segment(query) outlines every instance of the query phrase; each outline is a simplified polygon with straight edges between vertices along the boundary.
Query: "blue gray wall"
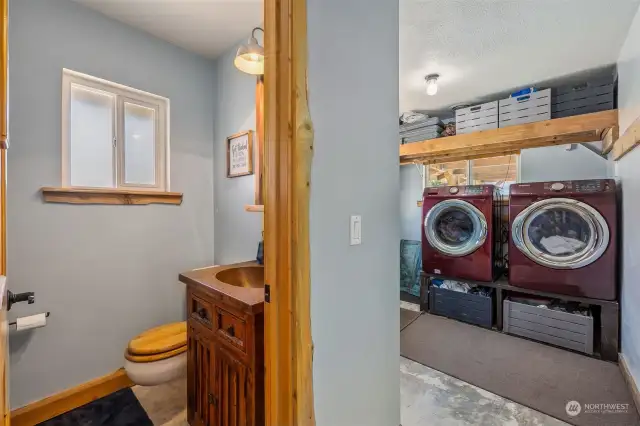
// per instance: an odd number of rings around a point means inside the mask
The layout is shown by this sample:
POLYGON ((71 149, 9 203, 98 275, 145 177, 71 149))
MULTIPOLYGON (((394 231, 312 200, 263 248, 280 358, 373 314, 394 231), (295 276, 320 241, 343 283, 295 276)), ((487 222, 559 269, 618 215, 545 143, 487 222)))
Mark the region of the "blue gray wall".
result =
POLYGON ((397 426, 400 422, 399 340, 398 289, 399 265, 398 246, 400 238, 398 130, 399 17, 397 0, 308 0, 308 85, 311 117, 316 128, 311 182, 310 227, 311 281, 311 321, 314 345, 314 390, 317 426, 397 426), (350 215, 362 215, 362 245, 349 246, 350 215))
POLYGON ((178 272, 211 264, 214 258, 213 142, 214 138, 215 71, 213 63, 124 25, 68 0, 10 0, 10 144, 8 173, 8 273, 10 289, 15 292, 36 291, 35 305, 15 305, 10 318, 48 311, 52 313, 46 328, 11 335, 11 403, 14 408, 113 371, 123 365, 123 352, 129 339, 148 328, 184 318, 184 287, 177 279, 178 272), (61 185, 61 80, 64 67, 167 97, 171 102, 171 190, 185 193, 182 206, 123 206, 46 204, 41 201, 39 187, 61 185))
POLYGON ((565 145, 522 150, 520 161, 520 170, 521 182, 533 182, 557 180, 573 180, 607 178, 613 177, 613 172, 610 162, 598 156, 583 146, 576 144, 574 149, 567 151, 565 145))
POLYGON ((417 166, 413 165, 400 166, 400 206, 401 228, 401 239, 421 241, 421 223, 422 209, 417 206, 417 201, 421 200, 423 191, 422 187, 423 181, 421 176, 422 170, 422 166, 417 166))
MULTIPOLYGON (((238 47, 234 46, 216 60, 216 78, 217 96, 216 105, 214 151, 215 164, 214 171, 215 199, 215 260, 217 264, 226 264, 255 259, 258 243, 262 238, 262 213, 249 213, 244 210, 245 205, 254 203, 255 176, 251 175, 233 178, 226 178, 226 137, 242 131, 255 130, 256 124, 255 101, 256 77, 241 72, 232 64, 238 47)), ((254 145, 257 137, 254 133, 254 145)))
MULTIPOLYGON (((640 149, 636 148, 616 163, 617 177, 621 178, 623 198, 622 224, 623 234, 622 273, 621 282, 621 334, 622 354, 637 385, 640 385, 640 309, 640 257, 640 228, 637 224, 637 219, 640 214, 640 149)), ((624 132, 633 121, 640 117, 640 8, 636 14, 620 54, 618 62, 619 93, 618 97, 620 133, 624 132)))

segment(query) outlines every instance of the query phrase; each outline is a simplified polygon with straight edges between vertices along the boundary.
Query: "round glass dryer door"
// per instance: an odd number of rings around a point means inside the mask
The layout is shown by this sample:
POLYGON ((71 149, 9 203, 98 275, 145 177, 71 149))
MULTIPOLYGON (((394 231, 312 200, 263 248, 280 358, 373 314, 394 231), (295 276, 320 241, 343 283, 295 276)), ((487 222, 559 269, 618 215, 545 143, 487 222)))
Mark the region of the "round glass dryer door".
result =
POLYGON ((602 256, 609 243, 609 229, 605 220, 599 212, 590 206, 577 200, 562 198, 541 200, 532 204, 520 213, 514 220, 512 227, 512 238, 515 245, 522 253, 535 262, 541 265, 556 269, 576 269, 591 264, 602 256))
POLYGON ((439 252, 445 255, 458 257, 467 255, 472 253, 485 243, 487 235, 487 222, 483 213, 473 205, 465 201, 452 199, 440 202, 430 209, 425 218, 424 227, 426 238, 430 245, 439 252))

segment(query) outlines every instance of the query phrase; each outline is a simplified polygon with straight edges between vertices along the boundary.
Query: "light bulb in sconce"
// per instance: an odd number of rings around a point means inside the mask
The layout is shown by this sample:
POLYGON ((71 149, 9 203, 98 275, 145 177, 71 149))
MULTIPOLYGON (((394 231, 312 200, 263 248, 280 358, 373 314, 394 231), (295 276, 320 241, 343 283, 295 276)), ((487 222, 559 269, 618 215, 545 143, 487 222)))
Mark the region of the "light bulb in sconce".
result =
POLYGON ((426 85, 426 91, 427 95, 433 96, 437 93, 438 89, 437 81, 439 77, 439 74, 430 74, 425 77, 426 85))

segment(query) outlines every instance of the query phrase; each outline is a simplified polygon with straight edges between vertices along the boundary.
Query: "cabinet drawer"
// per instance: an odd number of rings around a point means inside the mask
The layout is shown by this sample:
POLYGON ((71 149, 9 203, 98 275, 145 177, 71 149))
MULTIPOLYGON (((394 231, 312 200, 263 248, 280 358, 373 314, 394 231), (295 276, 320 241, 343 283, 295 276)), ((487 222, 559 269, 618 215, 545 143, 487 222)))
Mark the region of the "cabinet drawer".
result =
POLYGON ((189 299, 189 303, 188 307, 189 311, 189 317, 197 321, 205 326, 210 329, 214 328, 213 327, 213 306, 208 302, 190 292, 189 299))
POLYGON ((217 319, 216 324, 216 332, 218 336, 228 341, 235 346, 239 348, 244 352, 246 352, 246 328, 247 326, 245 320, 219 307, 215 307, 217 319))

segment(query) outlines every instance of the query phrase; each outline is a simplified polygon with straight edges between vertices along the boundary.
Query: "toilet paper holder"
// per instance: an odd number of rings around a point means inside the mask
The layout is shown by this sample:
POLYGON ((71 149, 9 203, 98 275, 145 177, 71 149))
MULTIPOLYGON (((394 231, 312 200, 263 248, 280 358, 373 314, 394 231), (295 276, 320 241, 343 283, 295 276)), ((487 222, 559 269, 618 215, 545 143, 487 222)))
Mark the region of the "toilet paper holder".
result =
MULTIPOLYGON (((9 326, 15 326, 17 325, 17 321, 13 321, 8 323, 9 326)), ((48 318, 50 316, 50 312, 46 312, 46 317, 48 318)))
POLYGON ((33 292, 14 293, 7 289, 7 310, 10 310, 13 304, 22 302, 26 302, 29 304, 35 303, 35 293, 33 292))

